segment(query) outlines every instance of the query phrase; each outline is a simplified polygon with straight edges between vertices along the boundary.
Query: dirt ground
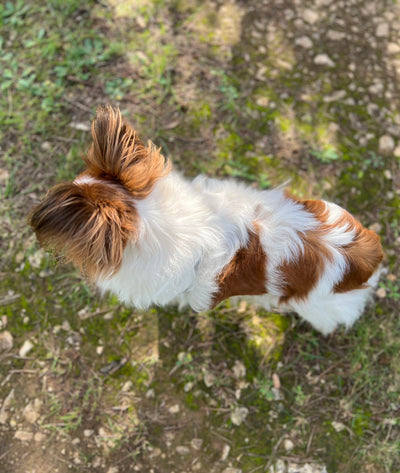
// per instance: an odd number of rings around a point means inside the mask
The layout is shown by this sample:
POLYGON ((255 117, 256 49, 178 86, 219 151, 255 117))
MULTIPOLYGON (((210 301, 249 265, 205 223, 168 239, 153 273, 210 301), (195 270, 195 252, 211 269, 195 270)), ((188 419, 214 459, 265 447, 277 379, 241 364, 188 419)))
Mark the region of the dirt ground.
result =
POLYGON ((398 259, 400 242, 400 98, 398 82, 400 71, 400 3, 396 0, 252 0, 244 1, 158 0, 56 1, 31 1, 0 4, 0 251, 0 473, 92 472, 97 473, 296 473, 400 473, 400 343, 398 259), (352 330, 323 337, 293 315, 262 312, 244 301, 237 305, 228 301, 209 313, 178 312, 174 307, 141 312, 120 305, 113 297, 102 297, 70 267, 58 263, 39 248, 26 222, 27 214, 52 184, 74 177, 82 168, 81 156, 90 141, 90 124, 97 106, 103 103, 117 104, 142 135, 156 143, 189 178, 198 173, 240 179, 263 189, 286 182, 294 194, 337 201, 380 234, 385 250, 385 272, 372 305, 352 330))

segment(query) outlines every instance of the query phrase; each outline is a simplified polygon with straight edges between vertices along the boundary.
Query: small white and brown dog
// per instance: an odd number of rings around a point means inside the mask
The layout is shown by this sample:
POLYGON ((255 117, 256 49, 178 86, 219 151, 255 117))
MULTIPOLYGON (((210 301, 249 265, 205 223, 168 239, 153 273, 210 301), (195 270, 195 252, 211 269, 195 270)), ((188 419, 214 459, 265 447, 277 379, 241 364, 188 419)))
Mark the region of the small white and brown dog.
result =
POLYGON ((379 278, 379 270, 383 255, 379 237, 372 231, 365 228, 346 211, 334 204, 317 200, 298 200, 281 189, 260 191, 231 180, 218 180, 200 176, 188 183, 149 141, 146 147, 138 138, 133 128, 124 122, 118 109, 107 106, 99 109, 92 126, 93 143, 84 159, 88 168, 73 181, 55 185, 30 215, 29 221, 41 245, 63 255, 104 291, 111 291, 122 301, 140 308, 175 303, 201 311, 209 310, 230 296, 251 296, 255 303, 268 309, 273 308, 296 312, 324 334, 330 334, 340 323, 349 328, 361 314, 379 278))

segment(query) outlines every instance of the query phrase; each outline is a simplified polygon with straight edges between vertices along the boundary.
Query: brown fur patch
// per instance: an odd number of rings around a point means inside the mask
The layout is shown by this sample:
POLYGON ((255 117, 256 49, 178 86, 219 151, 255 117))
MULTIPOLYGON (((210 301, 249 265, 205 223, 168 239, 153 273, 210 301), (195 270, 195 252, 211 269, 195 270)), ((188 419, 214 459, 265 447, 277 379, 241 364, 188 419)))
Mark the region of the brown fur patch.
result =
POLYGON ((329 209, 323 201, 315 200, 308 200, 300 201, 291 196, 287 196, 302 205, 305 210, 311 213, 321 224, 318 230, 306 233, 302 238, 304 250, 296 261, 283 264, 280 268, 285 280, 285 293, 280 302, 285 302, 292 297, 299 298, 305 298, 317 283, 323 272, 325 261, 331 258, 330 250, 321 242, 321 237, 335 227, 347 226, 349 231, 353 231, 355 235, 354 240, 348 245, 336 248, 343 254, 347 261, 347 269, 341 282, 334 287, 334 292, 345 292, 363 287, 382 261, 383 255, 379 237, 374 232, 364 228, 353 216, 343 209, 341 216, 334 225, 327 223, 329 215, 329 209))
POLYGON ((315 231, 310 231, 301 236, 302 244, 302 250, 295 260, 284 263, 278 268, 283 280, 283 294, 280 299, 281 304, 292 298, 299 299, 305 299, 313 288, 314 289, 320 278, 324 270, 325 265, 325 261, 331 259, 331 253, 321 241, 319 232, 315 231))
MULTIPOLYGON (((262 247, 258 233, 254 231, 249 231, 249 240, 247 246, 239 249, 231 261, 225 267, 218 277, 218 281, 219 290, 214 296, 211 309, 224 300, 230 297, 240 295, 261 295, 266 293, 266 255, 262 247)), ((254 229, 258 230, 256 224, 254 229)))
POLYGON ((137 220, 137 214, 128 192, 120 186, 112 183, 101 183, 81 184, 65 183, 53 187, 42 202, 33 211, 29 218, 29 222, 36 234, 39 242, 43 247, 62 255, 76 266, 90 279, 95 279, 101 275, 112 275, 120 268, 124 249, 128 240, 134 239, 137 220))
POLYGON ((109 106, 98 108, 96 117, 92 125, 92 133, 93 143, 84 159, 92 176, 102 179, 113 180, 120 183, 129 190, 134 198, 142 199, 150 193, 156 181, 167 174, 171 168, 170 162, 166 160, 157 148, 150 142, 145 147, 133 128, 123 121, 120 110, 109 106))
POLYGON ((340 220, 340 224, 348 224, 351 229, 356 233, 353 241, 342 249, 344 255, 347 261, 347 270, 341 282, 336 285, 334 289, 337 292, 342 293, 363 287, 382 262, 383 258, 383 252, 379 236, 374 232, 365 228, 346 211, 340 220))

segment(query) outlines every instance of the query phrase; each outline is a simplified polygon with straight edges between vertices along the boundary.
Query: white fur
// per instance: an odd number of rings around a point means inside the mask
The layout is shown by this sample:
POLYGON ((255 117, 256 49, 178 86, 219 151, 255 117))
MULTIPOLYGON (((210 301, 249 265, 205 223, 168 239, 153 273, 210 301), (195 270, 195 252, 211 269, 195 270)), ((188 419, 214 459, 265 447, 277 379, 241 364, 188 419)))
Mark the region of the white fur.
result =
MULTIPOLYGON (((248 232, 256 221, 260 234, 260 240, 267 257, 267 278, 266 295, 252 298, 268 309, 277 306, 284 282, 279 267, 284 262, 295 261, 302 251, 301 233, 315 230, 320 224, 312 214, 304 209, 300 203, 286 197, 281 189, 258 191, 240 183, 198 177, 190 184, 178 174, 173 172, 158 181, 149 196, 134 202, 140 217, 139 236, 137 242, 129 243, 125 251, 121 268, 113 277, 101 279, 98 283, 101 290, 114 292, 122 301, 140 308, 148 308, 151 304, 164 305, 177 302, 180 306, 190 305, 196 312, 210 309, 214 294, 218 291, 216 280, 218 275, 239 249, 248 243, 248 232)), ((333 288, 343 277, 347 264, 338 248, 351 242, 354 236, 349 227, 333 227, 329 233, 321 237, 330 250, 332 257, 330 261, 325 261, 324 273, 318 284, 304 301, 289 301, 283 309, 295 311, 324 334, 331 333, 340 323, 348 327, 361 315, 372 288, 355 290, 345 293, 334 293, 333 288)), ((344 210, 334 204, 326 203, 329 214, 329 223, 336 223, 344 210)), ((378 277, 377 272, 370 280, 372 286, 376 284, 378 277)))

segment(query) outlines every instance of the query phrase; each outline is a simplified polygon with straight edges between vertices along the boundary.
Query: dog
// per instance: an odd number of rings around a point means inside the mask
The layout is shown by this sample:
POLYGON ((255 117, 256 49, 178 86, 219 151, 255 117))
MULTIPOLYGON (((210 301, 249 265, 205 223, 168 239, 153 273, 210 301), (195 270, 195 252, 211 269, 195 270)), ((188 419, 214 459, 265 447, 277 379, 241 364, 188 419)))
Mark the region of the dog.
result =
POLYGON ((232 180, 220 180, 199 176, 190 182, 179 174, 152 143, 144 144, 130 125, 124 121, 119 110, 110 106, 99 107, 92 125, 92 145, 84 158, 87 168, 71 182, 59 184, 49 190, 43 201, 33 209, 28 220, 41 245, 70 261, 103 291, 111 291, 123 302, 141 309, 154 305, 177 304, 181 307, 188 306, 198 312, 212 309, 224 300, 233 296, 250 296, 255 303, 265 308, 296 312, 324 335, 330 334, 341 324, 349 328, 361 314, 378 281, 383 253, 378 235, 362 226, 352 215, 338 205, 320 200, 299 200, 281 188, 261 191, 232 180))

